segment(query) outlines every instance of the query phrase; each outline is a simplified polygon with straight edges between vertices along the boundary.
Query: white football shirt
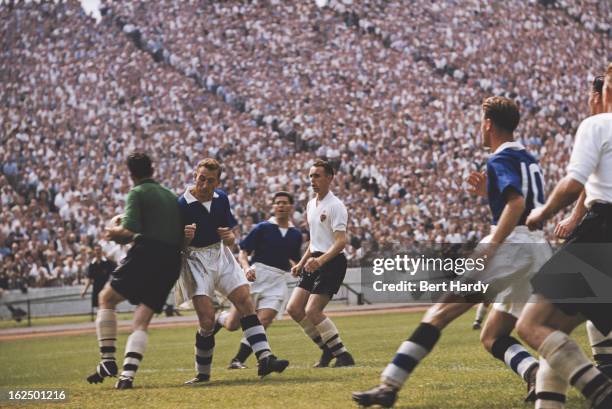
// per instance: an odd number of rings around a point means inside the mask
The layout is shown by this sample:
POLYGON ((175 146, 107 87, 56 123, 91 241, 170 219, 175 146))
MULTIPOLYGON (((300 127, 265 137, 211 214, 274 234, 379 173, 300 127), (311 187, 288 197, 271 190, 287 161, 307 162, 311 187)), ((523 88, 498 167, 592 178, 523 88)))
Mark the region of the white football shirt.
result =
POLYGON ((586 196, 585 205, 588 209, 594 202, 612 203, 612 113, 604 113, 589 117, 582 122, 577 131, 568 171, 570 177, 585 185, 586 196))
POLYGON ((326 195, 317 205, 317 201, 316 197, 310 200, 307 205, 307 218, 310 231, 310 243, 309 247, 311 252, 326 252, 334 245, 334 232, 339 231, 347 231, 348 215, 347 210, 343 203, 330 191, 326 195))

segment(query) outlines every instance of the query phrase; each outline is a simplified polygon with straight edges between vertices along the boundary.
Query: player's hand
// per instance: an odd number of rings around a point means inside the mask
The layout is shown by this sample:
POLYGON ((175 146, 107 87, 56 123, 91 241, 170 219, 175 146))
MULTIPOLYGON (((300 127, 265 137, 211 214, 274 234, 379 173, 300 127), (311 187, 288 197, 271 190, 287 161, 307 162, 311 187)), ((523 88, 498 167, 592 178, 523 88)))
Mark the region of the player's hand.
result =
POLYGON ((194 222, 193 224, 187 225, 184 228, 184 236, 186 244, 189 244, 193 239, 195 235, 196 228, 196 224, 194 222))
POLYGON ((120 226, 122 222, 123 214, 120 214, 115 216, 111 219, 110 224, 112 226, 120 226))
POLYGON ((306 271, 311 273, 317 270, 321 267, 321 265, 318 259, 319 258, 312 257, 310 258, 309 258, 304 267, 306 271))
POLYGON ((544 207, 539 207, 532 210, 526 220, 526 226, 531 230, 537 230, 542 228, 543 223, 546 219, 544 211, 544 207))
POLYGON ((559 222, 555 228, 554 233, 558 238, 564 239, 568 237, 575 229, 579 221, 575 220, 571 215, 559 222))
POLYGON ((217 232, 220 237, 225 245, 228 246, 232 246, 234 243, 234 239, 235 239, 233 231, 228 227, 219 227, 218 229, 217 227, 217 232))
POLYGON ((469 185, 468 189, 467 189, 469 193, 475 194, 479 196, 485 197, 487 196, 486 179, 487 181, 486 174, 486 170, 481 172, 471 172, 466 181, 469 185))
POLYGON ((256 279, 256 275, 255 266, 251 266, 246 270, 245 274, 246 278, 249 282, 254 282, 256 279))
POLYGON ((291 275, 294 277, 299 277, 302 269, 303 267, 299 264, 297 264, 291 268, 291 275))

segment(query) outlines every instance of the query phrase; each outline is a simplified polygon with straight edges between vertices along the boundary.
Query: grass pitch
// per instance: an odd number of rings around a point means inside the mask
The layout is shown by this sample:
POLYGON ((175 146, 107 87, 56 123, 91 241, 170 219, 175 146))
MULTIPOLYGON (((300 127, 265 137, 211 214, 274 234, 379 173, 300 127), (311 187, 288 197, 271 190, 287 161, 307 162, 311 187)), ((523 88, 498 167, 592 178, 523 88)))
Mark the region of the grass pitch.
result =
MULTIPOLYGON (((254 358, 249 358, 247 370, 227 370, 226 366, 238 348, 240 332, 229 333, 223 329, 217 336, 211 383, 205 386, 188 387, 181 384, 194 375, 193 352, 195 328, 151 329, 149 345, 135 381, 135 390, 117 391, 113 389, 114 379, 107 380, 101 385, 88 385, 84 378, 95 368, 98 356, 95 335, 64 336, 0 342, 0 389, 64 389, 70 397, 66 403, 31 403, 26 406, 57 408, 284 408, 357 408, 350 398, 350 391, 366 389, 377 384, 380 373, 400 344, 416 326, 423 313, 390 313, 382 315, 351 316, 334 318, 343 339, 357 361, 355 368, 312 369, 311 365, 319 358, 318 350, 296 325, 289 321, 276 322, 269 331, 270 342, 276 355, 291 360, 290 366, 282 375, 274 374, 261 381, 257 376, 254 358)), ((520 409, 534 407, 523 403, 525 388, 523 382, 500 362, 489 356, 480 346, 478 332, 471 329, 473 314, 469 313, 446 329, 435 351, 422 362, 401 392, 396 407, 416 409, 520 409)), ((588 408, 587 404, 572 390, 567 404, 567 408, 588 408)), ((122 356, 127 333, 119 331, 118 357, 122 356)), ((583 346, 587 346, 585 330, 579 327, 574 334, 583 346)), ((25 407, 2 401, 0 407, 25 407)))

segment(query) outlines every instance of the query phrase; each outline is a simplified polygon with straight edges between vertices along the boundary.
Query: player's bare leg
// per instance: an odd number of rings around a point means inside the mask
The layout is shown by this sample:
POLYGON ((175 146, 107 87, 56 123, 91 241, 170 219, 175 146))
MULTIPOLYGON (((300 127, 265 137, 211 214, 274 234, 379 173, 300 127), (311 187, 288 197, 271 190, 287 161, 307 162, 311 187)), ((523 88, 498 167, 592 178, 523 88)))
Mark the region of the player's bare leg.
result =
POLYGON ((560 378, 567 381, 578 389, 593 405, 594 409, 612 408, 612 381, 593 365, 578 345, 568 336, 576 326, 584 322, 584 318, 579 314, 571 316, 564 313, 548 300, 538 296, 537 296, 526 306, 517 326, 519 334, 532 348, 536 349, 560 378))
POLYGON ((318 368, 328 367, 333 357, 333 355, 322 340, 321 336, 315 325, 311 321, 306 318, 306 308, 311 292, 297 286, 293 291, 287 306, 287 312, 292 318, 296 322, 300 325, 307 336, 321 349, 322 353, 320 359, 314 366, 318 368))
POLYGON ((510 336, 515 327, 517 319, 513 315, 499 310, 493 309, 490 314, 482 331, 480 339, 485 349, 495 357, 503 362, 527 383, 527 395, 525 399, 526 403, 535 401, 536 395, 536 376, 539 365, 537 359, 532 356, 521 344, 518 340, 510 336))
POLYGON ((116 305, 125 299, 111 287, 108 283, 102 290, 99 295, 99 308, 97 312, 96 325, 96 333, 100 350, 100 362, 96 368, 96 372, 86 378, 89 383, 102 383, 105 377, 113 377, 117 375, 118 371, 115 357, 116 349, 117 327, 117 320, 115 311, 116 305))
POLYGON ((381 374, 381 384, 369 390, 361 392, 353 392, 352 399, 362 406, 380 405, 384 407, 392 407, 396 400, 398 392, 419 363, 430 353, 437 342, 443 329, 454 320, 472 308, 475 303, 468 302, 464 297, 453 294, 446 294, 440 303, 434 304, 425 314, 420 324, 410 337, 401 344, 393 359, 381 374))
POLYGON ((330 300, 330 296, 326 294, 311 294, 305 308, 305 318, 315 326, 321 337, 323 343, 327 349, 336 360, 334 367, 354 366, 355 363, 353 358, 344 345, 340 337, 339 332, 332 320, 323 313, 330 300))
POLYGON ((215 333, 217 333, 220 329, 224 328, 231 332, 238 330, 240 327, 240 320, 241 316, 236 307, 232 304, 228 311, 222 311, 217 317, 215 324, 215 333))

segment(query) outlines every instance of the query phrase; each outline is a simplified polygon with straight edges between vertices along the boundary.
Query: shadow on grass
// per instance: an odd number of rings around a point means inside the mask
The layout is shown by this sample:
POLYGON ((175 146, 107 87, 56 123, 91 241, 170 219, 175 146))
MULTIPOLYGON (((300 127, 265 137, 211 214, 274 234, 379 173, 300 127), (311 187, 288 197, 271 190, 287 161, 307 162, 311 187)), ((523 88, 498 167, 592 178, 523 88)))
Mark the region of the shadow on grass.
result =
POLYGON ((261 378, 256 377, 248 379, 214 380, 202 384, 194 385, 186 385, 183 383, 170 383, 160 384, 151 387, 147 387, 147 389, 156 389, 173 388, 188 389, 211 388, 219 386, 233 386, 256 385, 279 385, 295 383, 308 383, 325 382, 329 379, 322 378, 318 379, 314 379, 310 376, 281 376, 277 377, 260 379, 261 378))

